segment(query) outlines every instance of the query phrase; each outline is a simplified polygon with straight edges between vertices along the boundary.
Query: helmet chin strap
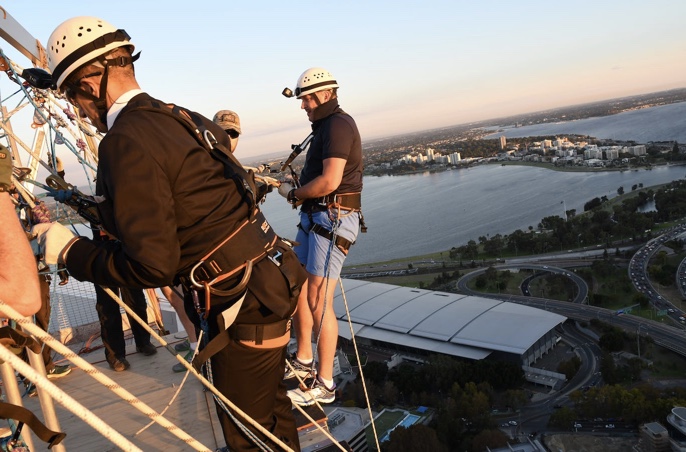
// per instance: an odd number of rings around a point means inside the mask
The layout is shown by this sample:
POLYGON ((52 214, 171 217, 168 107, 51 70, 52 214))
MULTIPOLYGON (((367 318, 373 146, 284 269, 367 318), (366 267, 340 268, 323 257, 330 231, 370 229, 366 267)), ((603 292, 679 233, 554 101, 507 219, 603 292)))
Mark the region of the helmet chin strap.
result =
POLYGON ((101 81, 100 86, 100 90, 98 98, 94 99, 94 105, 98 114, 98 118, 105 128, 108 129, 107 124, 107 91, 109 68, 109 66, 106 62, 104 65, 104 70, 101 81))
POLYGON ((98 113, 98 118, 106 129, 108 129, 107 122, 107 114, 108 110, 107 105, 107 90, 109 70, 110 66, 124 67, 135 62, 140 56, 140 52, 130 57, 124 56, 106 59, 106 58, 99 60, 104 66, 104 70, 100 87, 100 92, 98 98, 94 100, 94 105, 98 113))
MULTIPOLYGON (((98 114, 98 118, 107 130, 107 89, 109 77, 109 67, 114 65, 120 67, 124 67, 136 61, 140 57, 140 52, 130 57, 123 56, 109 59, 103 58, 99 60, 103 67, 102 77, 98 97, 76 85, 70 85, 70 88, 81 95, 93 101, 95 107, 98 114)), ((84 77, 99 75, 99 73, 92 73, 84 77)))

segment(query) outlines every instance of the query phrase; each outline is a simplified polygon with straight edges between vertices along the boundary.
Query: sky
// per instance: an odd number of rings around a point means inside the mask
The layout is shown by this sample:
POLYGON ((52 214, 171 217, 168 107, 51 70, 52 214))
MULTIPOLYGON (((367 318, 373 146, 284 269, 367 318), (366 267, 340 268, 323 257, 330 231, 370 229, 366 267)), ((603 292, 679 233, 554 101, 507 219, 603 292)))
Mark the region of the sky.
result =
MULTIPOLYGON (((309 132, 309 122, 298 100, 284 98, 280 92, 287 86, 293 89, 300 74, 314 65, 328 69, 339 83, 339 101, 344 110, 356 119, 363 141, 383 137, 636 94, 686 87, 686 37, 683 32, 686 4, 684 0, 501 1, 491 0, 356 1, 334 2, 312 1, 146 1, 4 1, 2 7, 45 45, 54 27, 73 16, 97 16, 128 32, 141 57, 136 64, 137 77, 143 89, 156 98, 188 107, 211 118, 218 109, 232 109, 239 114, 243 131, 236 154, 241 159, 290 150, 290 144, 301 142, 309 132)), ((2 50, 20 64, 29 65, 10 45, 0 39, 2 50)))

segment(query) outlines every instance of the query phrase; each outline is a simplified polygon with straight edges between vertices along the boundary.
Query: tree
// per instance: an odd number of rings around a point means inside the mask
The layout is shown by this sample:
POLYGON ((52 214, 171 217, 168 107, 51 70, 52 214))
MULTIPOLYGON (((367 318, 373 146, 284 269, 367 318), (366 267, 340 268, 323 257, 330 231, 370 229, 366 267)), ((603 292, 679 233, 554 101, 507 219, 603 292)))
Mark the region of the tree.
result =
POLYGON ((623 195, 624 193, 624 187, 622 186, 620 186, 617 190, 618 195, 623 195))
POLYGON ((480 452, 496 448, 503 448, 507 446, 507 438, 503 432, 497 429, 487 429, 489 430, 484 430, 475 435, 472 441, 472 445, 471 450, 475 452, 480 452))
POLYGON ((443 452, 448 450, 445 445, 440 442, 435 430, 421 424, 415 424, 408 428, 400 427, 395 428, 389 437, 389 441, 382 443, 381 452, 403 452, 407 451, 428 452, 443 452))
POLYGON ((363 373, 367 380, 370 380, 379 385, 381 385, 386 378, 388 371, 388 366, 384 362, 376 361, 370 361, 365 365, 363 373))

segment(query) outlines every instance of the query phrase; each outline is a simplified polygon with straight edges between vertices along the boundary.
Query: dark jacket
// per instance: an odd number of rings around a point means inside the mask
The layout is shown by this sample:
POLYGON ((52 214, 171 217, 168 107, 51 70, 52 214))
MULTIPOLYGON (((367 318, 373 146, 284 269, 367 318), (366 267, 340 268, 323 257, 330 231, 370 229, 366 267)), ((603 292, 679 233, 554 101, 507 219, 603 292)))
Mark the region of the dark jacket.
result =
MULTIPOLYGON (((146 94, 139 94, 124 108, 99 146, 99 161, 95 194, 106 197, 99 207, 104 228, 119 241, 95 242, 84 238, 74 243, 67 256, 67 269, 76 278, 107 286, 142 287, 158 287, 172 284, 173 279, 200 259, 209 250, 224 239, 248 213, 247 205, 243 203, 232 181, 224 178, 222 165, 216 161, 176 119, 159 113, 132 109, 130 104, 142 99, 152 99, 146 94)), ((210 120, 203 118, 205 125, 224 146, 229 146, 228 136, 210 120)))

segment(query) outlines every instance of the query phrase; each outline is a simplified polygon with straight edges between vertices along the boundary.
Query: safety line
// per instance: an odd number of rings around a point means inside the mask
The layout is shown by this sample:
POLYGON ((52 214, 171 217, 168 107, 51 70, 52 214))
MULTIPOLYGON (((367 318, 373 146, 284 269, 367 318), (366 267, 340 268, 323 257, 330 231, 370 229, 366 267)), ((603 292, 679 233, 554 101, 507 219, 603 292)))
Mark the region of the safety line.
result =
POLYGON ((0 310, 5 316, 13 319, 20 325, 22 329, 29 332, 83 370, 89 375, 109 389, 135 408, 149 417, 197 451, 212 452, 208 448, 200 443, 177 426, 172 423, 139 399, 78 355, 26 318, 21 317, 18 312, 0 299, 0 310))

